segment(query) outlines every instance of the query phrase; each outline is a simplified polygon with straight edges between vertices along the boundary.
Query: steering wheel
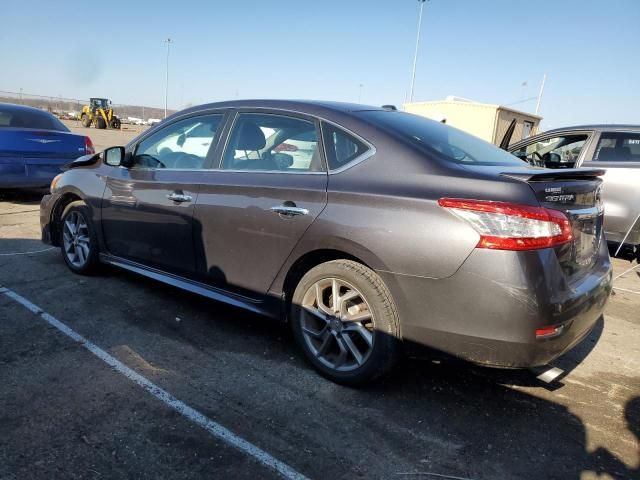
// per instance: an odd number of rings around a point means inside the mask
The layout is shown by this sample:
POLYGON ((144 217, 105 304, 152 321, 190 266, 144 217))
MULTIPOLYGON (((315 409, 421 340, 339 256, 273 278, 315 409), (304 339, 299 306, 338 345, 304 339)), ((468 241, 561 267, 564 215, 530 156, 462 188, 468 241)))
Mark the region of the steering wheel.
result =
POLYGON ((534 155, 538 157, 538 161, 534 159, 534 165, 537 166, 544 166, 543 160, 541 155, 537 152, 539 151, 534 151, 533 154, 534 155))
POLYGON ((144 159, 145 167, 156 168, 167 168, 165 164, 157 158, 151 155, 145 154, 143 154, 136 157, 139 159, 144 159))

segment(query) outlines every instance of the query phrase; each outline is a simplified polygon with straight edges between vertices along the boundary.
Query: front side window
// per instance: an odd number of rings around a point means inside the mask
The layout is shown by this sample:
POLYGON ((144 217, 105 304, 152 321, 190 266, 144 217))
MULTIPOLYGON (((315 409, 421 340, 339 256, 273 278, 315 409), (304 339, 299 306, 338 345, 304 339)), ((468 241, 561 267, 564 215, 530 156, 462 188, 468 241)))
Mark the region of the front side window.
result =
POLYGON ((640 133, 612 132, 605 132, 601 134, 594 156, 593 161, 620 162, 640 162, 640 133))
POLYGON ((338 169, 346 165, 359 157, 370 148, 362 142, 346 132, 329 124, 323 123, 323 131, 329 167, 332 170, 338 169))
POLYGON ((186 169, 199 169, 204 168, 208 153, 215 148, 216 133, 223 117, 222 113, 190 118, 173 123, 153 134, 139 143, 134 156, 132 168, 186 169))
POLYGON ((319 138, 317 126, 315 122, 282 115, 270 114, 240 113, 234 123, 225 152, 222 165, 222 169, 247 171, 251 170, 264 171, 305 172, 320 172, 324 170, 319 149, 319 138))
POLYGON ((576 163, 588 137, 585 133, 577 135, 562 135, 542 140, 528 145, 513 153, 533 165, 549 168, 573 168, 576 163))

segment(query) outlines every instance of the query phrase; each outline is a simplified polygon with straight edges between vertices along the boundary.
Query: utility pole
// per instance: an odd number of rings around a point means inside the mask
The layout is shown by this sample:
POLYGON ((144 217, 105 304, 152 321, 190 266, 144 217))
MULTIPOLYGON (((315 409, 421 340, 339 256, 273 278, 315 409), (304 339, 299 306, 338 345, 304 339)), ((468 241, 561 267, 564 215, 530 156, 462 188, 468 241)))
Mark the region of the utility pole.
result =
POLYGON ((543 77, 541 86, 537 100, 536 108, 535 110, 535 114, 538 115, 539 109, 544 88, 546 79, 546 74, 544 74, 543 77))
POLYGON ((169 79, 169 60, 170 46, 172 41, 169 37, 165 42, 167 44, 166 61, 166 78, 165 91, 164 114, 164 118, 168 117, 167 116, 168 91, 169 79))
POLYGON ((418 23, 418 28, 416 42, 413 64, 412 75, 409 97, 409 102, 413 102, 414 89, 416 70, 417 61, 419 46, 421 30, 421 25, 423 12, 423 8, 426 0, 417 0, 420 4, 419 16, 418 23))

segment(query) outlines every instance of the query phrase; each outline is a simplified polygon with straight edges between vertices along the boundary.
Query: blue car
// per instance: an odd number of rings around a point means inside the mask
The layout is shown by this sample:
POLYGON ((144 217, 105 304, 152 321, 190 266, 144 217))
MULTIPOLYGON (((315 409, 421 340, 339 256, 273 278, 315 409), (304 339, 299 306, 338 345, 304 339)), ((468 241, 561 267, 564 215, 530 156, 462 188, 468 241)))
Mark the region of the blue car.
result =
POLYGON ((49 186, 53 178, 61 172, 61 167, 82 155, 94 153, 94 147, 89 137, 72 133, 62 122, 50 113, 34 108, 21 105, 0 103, 0 188, 37 188, 49 186))

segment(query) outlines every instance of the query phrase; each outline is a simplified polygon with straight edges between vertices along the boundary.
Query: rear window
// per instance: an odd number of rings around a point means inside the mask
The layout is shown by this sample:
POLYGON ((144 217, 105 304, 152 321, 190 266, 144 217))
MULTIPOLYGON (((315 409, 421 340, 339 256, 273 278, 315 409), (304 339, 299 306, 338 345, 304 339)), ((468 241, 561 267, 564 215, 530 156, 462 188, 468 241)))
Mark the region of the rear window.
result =
POLYGON ((640 162, 640 133, 616 132, 605 132, 601 134, 593 159, 595 161, 622 162, 640 162))
POLYGON ((446 160, 461 164, 523 166, 522 160, 499 148, 474 136, 439 122, 415 115, 402 112, 382 111, 366 111, 360 113, 362 118, 393 133, 420 147, 425 148, 446 160))
POLYGON ((33 111, 10 108, 0 106, 0 128, 26 128, 44 130, 52 130, 56 131, 69 132, 68 128, 54 116, 46 112, 33 111))
POLYGON ((344 131, 332 125, 323 122, 322 127, 323 131, 328 163, 331 170, 338 169, 348 164, 359 157, 370 148, 358 139, 344 131))

